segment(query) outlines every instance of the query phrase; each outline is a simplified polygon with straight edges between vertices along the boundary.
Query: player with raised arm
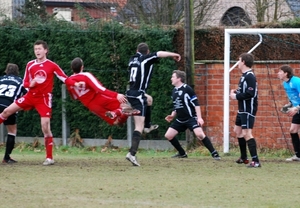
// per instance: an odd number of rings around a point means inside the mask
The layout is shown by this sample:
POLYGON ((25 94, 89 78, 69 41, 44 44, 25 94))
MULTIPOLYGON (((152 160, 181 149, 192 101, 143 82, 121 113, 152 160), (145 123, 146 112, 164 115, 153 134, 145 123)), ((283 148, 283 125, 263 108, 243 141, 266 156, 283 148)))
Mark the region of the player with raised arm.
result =
POLYGON ((149 46, 145 43, 140 43, 137 47, 137 53, 130 58, 128 66, 129 66, 130 77, 129 79, 130 87, 128 91, 127 89, 126 95, 129 102, 133 108, 139 110, 140 114, 134 116, 134 120, 135 128, 133 132, 132 139, 132 143, 128 153, 127 152, 126 159, 129 161, 135 166, 140 166, 135 156, 137 152, 144 128, 145 118, 146 113, 147 109, 147 98, 145 94, 151 80, 153 69, 153 64, 157 62, 161 58, 172 57, 176 61, 180 61, 181 57, 179 54, 171 52, 165 51, 161 51, 150 53, 149 46))

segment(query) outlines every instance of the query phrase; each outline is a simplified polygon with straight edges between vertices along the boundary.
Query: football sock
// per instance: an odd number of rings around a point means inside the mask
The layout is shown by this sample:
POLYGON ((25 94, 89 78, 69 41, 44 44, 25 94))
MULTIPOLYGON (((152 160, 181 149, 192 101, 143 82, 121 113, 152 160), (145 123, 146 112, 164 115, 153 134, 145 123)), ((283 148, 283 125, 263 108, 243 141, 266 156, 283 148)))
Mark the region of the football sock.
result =
POLYGON ((252 158, 252 161, 259 162, 258 155, 257 156, 257 151, 256 142, 254 138, 252 138, 247 141, 249 151, 252 158))
POLYGON ((141 138, 141 133, 138 131, 134 131, 133 133, 132 140, 132 144, 130 150, 129 150, 132 156, 136 156, 135 155, 137 152, 141 138))
POLYGON ((207 149, 208 149, 211 154, 212 154, 216 151, 215 150, 210 140, 206 135, 205 137, 202 141, 202 142, 207 149))
POLYGON ((53 147, 53 137, 46 137, 45 140, 46 155, 46 159, 47 158, 53 159, 53 153, 52 155, 53 147))
POLYGON ((11 155, 13 148, 14 150, 15 140, 15 135, 9 134, 7 136, 6 146, 4 158, 6 160, 10 159, 10 153, 11 155))
POLYGON ((241 159, 247 159, 247 146, 246 141, 244 137, 240 138, 238 138, 238 141, 240 149, 241 159))
POLYGON ((151 126, 151 106, 147 106, 146 111, 145 117, 145 121, 144 128, 150 128, 151 126))
POLYGON ((175 136, 172 140, 169 140, 169 141, 179 153, 181 155, 187 154, 186 153, 184 149, 183 149, 178 140, 175 136))
POLYGON ((300 158, 300 144, 299 137, 298 133, 292 133, 290 134, 291 136, 292 142, 294 149, 295 155, 300 158))

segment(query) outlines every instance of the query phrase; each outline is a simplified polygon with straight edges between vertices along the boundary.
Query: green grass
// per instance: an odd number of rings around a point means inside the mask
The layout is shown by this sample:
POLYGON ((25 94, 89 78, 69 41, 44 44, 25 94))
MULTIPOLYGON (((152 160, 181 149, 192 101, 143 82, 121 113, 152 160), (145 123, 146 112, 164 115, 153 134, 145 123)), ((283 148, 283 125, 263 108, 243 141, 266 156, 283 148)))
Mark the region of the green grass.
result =
MULTIPOLYGON (((140 150, 137 156, 141 167, 134 167, 125 159, 126 149, 108 150, 102 153, 100 147, 80 149, 67 147, 60 147, 54 151, 55 165, 51 166, 42 166, 45 154, 42 148, 35 149, 25 144, 19 144, 13 152, 12 157, 20 162, 16 164, 8 165, 1 165, 1 178, 0 182, 1 202, 0 207, 24 207, 28 208, 55 207, 81 207, 107 207, 130 208, 135 207, 150 208, 165 208, 234 207, 266 207, 270 208, 285 207, 299 207, 300 199, 297 195, 300 191, 299 170, 300 163, 296 162, 287 163, 283 161, 289 156, 289 151, 283 150, 260 150, 260 156, 262 168, 253 169, 247 168, 243 165, 239 165, 234 162, 239 155, 237 149, 232 149, 229 154, 225 155, 221 153, 222 161, 214 161, 209 155, 205 149, 201 147, 194 151, 189 153, 189 158, 183 159, 174 159, 169 157, 176 152, 170 151, 140 150)), ((0 154, 4 154, 4 148, 0 147, 0 154)))

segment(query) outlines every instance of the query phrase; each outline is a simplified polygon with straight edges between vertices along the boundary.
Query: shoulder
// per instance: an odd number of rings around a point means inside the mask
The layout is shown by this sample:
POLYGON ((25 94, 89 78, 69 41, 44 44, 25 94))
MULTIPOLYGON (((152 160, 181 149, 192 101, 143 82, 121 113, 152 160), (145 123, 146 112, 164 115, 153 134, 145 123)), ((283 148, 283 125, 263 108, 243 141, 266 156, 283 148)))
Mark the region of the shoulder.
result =
POLYGON ((32 65, 32 64, 36 63, 36 60, 32 60, 28 62, 27 65, 28 66, 32 65))
POLYGON ((245 78, 250 79, 248 78, 252 79, 256 79, 256 77, 253 71, 251 70, 252 71, 248 71, 244 73, 245 78))
POLYGON ((300 77, 296 76, 294 76, 290 79, 290 83, 291 82, 294 84, 300 85, 300 77))
POLYGON ((47 64, 55 66, 60 68, 58 64, 55 62, 51 60, 47 59, 46 59, 44 63, 47 64))

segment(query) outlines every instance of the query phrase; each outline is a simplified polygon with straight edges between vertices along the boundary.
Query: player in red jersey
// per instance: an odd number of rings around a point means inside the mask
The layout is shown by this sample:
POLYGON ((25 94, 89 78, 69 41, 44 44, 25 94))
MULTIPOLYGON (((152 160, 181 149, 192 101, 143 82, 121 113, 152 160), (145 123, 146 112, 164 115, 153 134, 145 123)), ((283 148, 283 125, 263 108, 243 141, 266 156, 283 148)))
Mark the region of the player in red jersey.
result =
POLYGON ((0 115, 0 124, 5 120, 11 115, 21 110, 25 110, 36 109, 39 114, 41 118, 41 126, 45 141, 46 159, 43 163, 43 165, 50 165, 54 164, 53 156, 52 152, 53 148, 53 137, 50 126, 50 120, 52 112, 52 94, 54 79, 54 74, 63 82, 70 85, 80 86, 80 83, 76 83, 72 80, 68 78, 61 68, 55 63, 47 58, 48 46, 46 42, 41 40, 39 40, 34 43, 34 53, 37 59, 27 62, 23 83, 24 87, 29 89, 27 94, 17 100, 6 108, 0 115))
POLYGON ((83 72, 84 66, 82 59, 77 57, 71 61, 71 67, 74 73, 69 78, 76 82, 84 82, 84 84, 78 87, 71 85, 67 84, 67 88, 72 98, 79 101, 93 113, 104 120, 111 125, 121 125, 126 122, 129 115, 136 114, 140 112, 136 110, 133 110, 130 106, 126 104, 127 102, 125 95, 106 89, 101 83, 95 76, 88 72, 83 72))

